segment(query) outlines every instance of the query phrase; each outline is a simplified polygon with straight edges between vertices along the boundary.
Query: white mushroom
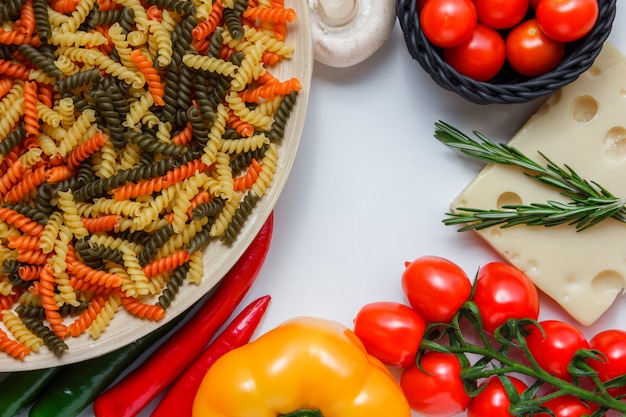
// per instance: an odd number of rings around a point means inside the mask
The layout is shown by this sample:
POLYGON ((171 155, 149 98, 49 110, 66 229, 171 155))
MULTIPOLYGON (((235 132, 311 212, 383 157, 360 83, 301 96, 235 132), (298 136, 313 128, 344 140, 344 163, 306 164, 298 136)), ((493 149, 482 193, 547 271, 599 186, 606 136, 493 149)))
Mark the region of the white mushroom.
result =
POLYGON ((396 0, 308 0, 311 13, 313 46, 315 60, 333 67, 349 67, 365 60, 381 47, 388 38, 394 26, 396 17, 396 0))

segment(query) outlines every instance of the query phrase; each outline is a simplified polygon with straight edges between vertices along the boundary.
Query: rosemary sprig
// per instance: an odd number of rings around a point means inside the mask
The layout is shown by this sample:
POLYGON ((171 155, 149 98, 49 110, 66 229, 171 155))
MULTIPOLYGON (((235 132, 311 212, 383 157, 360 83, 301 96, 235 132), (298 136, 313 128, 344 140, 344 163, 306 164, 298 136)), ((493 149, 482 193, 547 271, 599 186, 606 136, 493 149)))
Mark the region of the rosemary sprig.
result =
POLYGON ((477 230, 485 229, 494 226, 505 228, 520 225, 549 227, 564 224, 575 225, 577 230, 584 230, 609 217, 613 217, 625 223, 623 212, 626 200, 621 199, 609 200, 600 205, 586 206, 550 201, 546 203, 534 203, 530 205, 503 205, 502 210, 494 209, 480 209, 459 207, 457 213, 445 213, 449 217, 443 220, 444 225, 455 225, 464 224, 458 231, 477 230))
POLYGON ((520 225, 549 227, 564 224, 574 225, 579 232, 608 218, 612 218, 626 224, 626 199, 618 198, 598 183, 584 179, 573 169, 567 165, 560 167, 542 153, 538 152, 544 161, 545 165, 536 162, 514 147, 507 144, 493 142, 481 133, 474 131, 475 140, 449 124, 440 121, 436 123, 435 138, 447 146, 458 150, 465 154, 490 163, 515 166, 522 168, 528 177, 557 190, 572 201, 565 203, 551 201, 526 205, 510 205, 497 209, 486 210, 473 208, 457 208, 458 213, 446 213, 448 217, 442 221, 447 225, 466 224, 458 231, 479 230, 494 226, 509 227, 520 225))

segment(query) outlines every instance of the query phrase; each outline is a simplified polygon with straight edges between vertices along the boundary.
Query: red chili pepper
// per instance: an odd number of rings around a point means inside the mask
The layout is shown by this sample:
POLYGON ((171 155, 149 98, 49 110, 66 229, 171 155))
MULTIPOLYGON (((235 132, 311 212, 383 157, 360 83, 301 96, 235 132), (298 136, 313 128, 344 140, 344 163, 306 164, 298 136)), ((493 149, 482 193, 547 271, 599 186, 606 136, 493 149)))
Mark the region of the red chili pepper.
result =
POLYGON ((249 342, 264 314, 270 301, 270 296, 266 295, 257 299, 244 308, 189 367, 179 376, 163 397, 150 416, 153 417, 191 416, 194 398, 207 371, 215 361, 229 351, 249 342))
POLYGON ((203 351, 215 334, 231 315, 252 285, 262 266, 268 252, 273 230, 273 212, 267 220, 249 247, 226 275, 215 292, 190 320, 165 342, 144 362, 95 400, 93 407, 95 417, 134 417, 156 397, 166 387, 203 351))

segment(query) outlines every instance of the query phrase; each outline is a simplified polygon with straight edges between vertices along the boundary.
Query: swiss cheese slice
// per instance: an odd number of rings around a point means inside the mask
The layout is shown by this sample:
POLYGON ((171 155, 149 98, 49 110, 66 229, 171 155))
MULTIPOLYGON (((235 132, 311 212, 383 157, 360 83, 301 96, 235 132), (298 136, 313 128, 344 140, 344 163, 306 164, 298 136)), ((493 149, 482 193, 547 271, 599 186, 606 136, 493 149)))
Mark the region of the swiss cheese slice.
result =
MULTIPOLYGON (((592 67, 571 84, 554 93, 514 136, 508 143, 537 161, 544 162, 538 152, 542 153, 560 166, 568 165, 585 179, 597 182, 618 197, 626 198, 626 58, 612 43, 606 43, 592 67)), ((476 232, 509 262, 527 273, 539 288, 555 300, 575 319, 583 325, 590 325, 607 310, 626 286, 626 225, 613 219, 608 219, 578 233, 573 226, 565 225, 550 227, 537 226, 493 227, 476 232)), ((568 202, 557 191, 523 175, 521 169, 500 165, 488 164, 451 204, 452 211, 459 207, 494 209, 509 204, 521 204, 544 203, 550 200, 568 202)))

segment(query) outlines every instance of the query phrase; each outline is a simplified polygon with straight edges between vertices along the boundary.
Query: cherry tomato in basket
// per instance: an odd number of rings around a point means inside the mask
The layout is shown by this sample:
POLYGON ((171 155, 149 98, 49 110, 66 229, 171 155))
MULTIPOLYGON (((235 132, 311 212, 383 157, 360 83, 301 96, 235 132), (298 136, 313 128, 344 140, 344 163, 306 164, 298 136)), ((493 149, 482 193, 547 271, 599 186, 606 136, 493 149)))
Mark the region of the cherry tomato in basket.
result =
POLYGON ((506 38, 506 52, 508 61, 512 68, 521 74, 527 76, 536 76, 547 73, 557 67, 564 57, 565 51, 565 44, 549 37, 541 30, 536 19, 529 19, 519 24, 510 31, 506 38))
POLYGON ((477 16, 475 7, 471 0, 429 0, 423 5, 420 15, 420 27, 430 42, 437 46, 445 48, 451 47, 459 44, 470 37, 477 23, 477 16))
POLYGON ((363 343, 368 353, 388 366, 407 367, 414 363, 426 326, 425 320, 413 309, 405 304, 387 301, 368 303, 361 308, 354 319, 354 332, 363 343))
POLYGON ((446 259, 434 256, 424 256, 406 264, 406 268, 402 275, 401 283, 405 296, 412 307, 425 319, 430 322, 440 322, 445 323, 450 322, 454 315, 469 297, 471 292, 471 281, 461 267, 446 259))
POLYGON ((558 41, 565 42, 570 42, 579 39, 588 33, 593 27, 597 20, 599 12, 599 8, 597 0, 540 0, 536 9, 536 17, 542 30, 550 37, 558 41))
MULTIPOLYGON (((598 372, 598 378, 603 382, 626 374, 626 331, 618 329, 609 329, 600 332, 592 337, 589 342, 590 348, 600 352, 605 356, 599 360, 595 360, 589 359, 588 362, 591 367, 598 372)), ((626 394, 626 386, 610 389, 609 392, 614 395, 622 395, 626 394)))
MULTIPOLYGON (((591 415, 593 411, 587 404, 577 397, 569 395, 565 395, 546 401, 543 405, 553 412, 553 417, 581 417, 587 415, 591 415)), ((536 417, 550 417, 550 414, 546 413, 536 414, 536 417)))
POLYGON ((496 76, 504 64, 506 51, 505 42, 499 32, 489 27, 479 23, 476 26, 470 38, 466 40, 459 45, 451 48, 444 49, 443 54, 444 60, 452 67, 461 74, 479 81, 487 81, 496 76))
POLYGON ((572 377, 568 370, 568 366, 573 358, 578 349, 589 349, 589 344, 585 336, 580 329, 568 323, 557 320, 545 320, 540 323, 544 333, 536 326, 530 327, 530 333, 526 339, 529 350, 541 368, 559 378, 571 381, 572 377))
POLYGON ((529 0, 474 0, 474 4, 476 8, 478 20, 484 24, 495 29, 506 29, 514 26, 521 22, 527 13, 529 5, 529 0))
POLYGON ((462 381, 460 377, 461 365, 456 355, 430 351, 420 357, 420 366, 414 364, 403 371, 400 378, 400 385, 412 409, 421 415, 429 417, 451 417, 466 409, 471 399, 466 392, 462 381))
MULTIPOLYGON (((492 376, 482 384, 487 384, 478 395, 471 400, 467 410, 467 417, 506 417, 513 416, 508 411, 511 402, 501 381, 497 376, 492 376)), ((528 387, 524 382, 514 377, 510 376, 508 378, 519 395, 528 387)))
POLYGON ((520 270, 509 264, 501 262, 491 262, 479 269, 476 280, 473 298, 481 314, 484 328, 487 332, 493 333, 495 329, 511 318, 518 319, 524 318, 537 319, 539 312, 539 298, 537 290, 533 282, 520 270))

